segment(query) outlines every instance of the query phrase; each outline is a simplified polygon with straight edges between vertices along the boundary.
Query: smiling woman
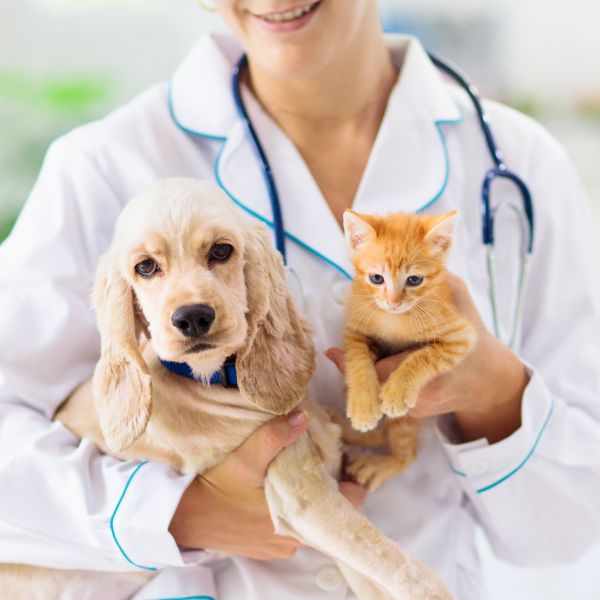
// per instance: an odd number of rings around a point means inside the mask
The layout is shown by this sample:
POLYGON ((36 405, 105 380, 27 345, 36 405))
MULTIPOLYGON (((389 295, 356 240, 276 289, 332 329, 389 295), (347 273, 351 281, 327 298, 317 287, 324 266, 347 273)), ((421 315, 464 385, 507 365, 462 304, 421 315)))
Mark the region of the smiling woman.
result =
MULTIPOLYGON (((536 236, 521 341, 512 351, 494 337, 477 201, 488 161, 473 107, 437 71, 417 39, 407 36, 383 37, 376 0, 216 0, 214 8, 233 33, 204 35, 167 84, 156 85, 109 116, 60 138, 49 150, 39 180, 12 235, 0 250, 0 475, 7 491, 0 496, 0 541, 0 561, 99 571, 142 569, 152 575, 142 597, 212 596, 224 600, 319 600, 352 598, 344 576, 323 554, 290 537, 274 535, 262 486, 269 465, 282 449, 303 438, 307 419, 301 412, 270 421, 202 479, 185 476, 157 462, 119 461, 103 454, 89 438, 80 442, 51 418, 58 407, 92 371, 101 351, 88 296, 99 257, 105 252, 124 203, 159 178, 175 175, 215 181, 238 208, 272 226, 273 216, 263 177, 231 93, 232 72, 245 52, 248 61, 240 76, 240 93, 279 189, 289 264, 302 283, 306 316, 313 328, 318 360, 309 388, 316 401, 345 410, 344 381, 324 352, 342 369, 343 296, 353 269, 340 224, 345 208, 372 215, 398 211, 460 214, 448 267, 461 278, 451 278, 454 304, 477 330, 476 348, 458 367, 424 387, 411 414, 424 419, 416 463, 369 495, 363 511, 384 534, 437 570, 461 600, 483 599, 474 533, 480 526, 501 558, 523 565, 573 560, 599 535, 600 465, 598 307, 592 283, 589 222, 577 179, 561 148, 539 125, 498 104, 486 103, 498 142, 514 170, 530 185, 535 204, 536 236), (532 517, 528 507, 542 497, 544 508, 532 517)), ((126 266, 146 307, 171 328, 169 341, 148 332, 169 358, 178 357, 172 348, 198 349, 187 340, 185 329, 206 324, 210 314, 175 314, 180 304, 161 311, 163 292, 157 293, 168 255, 141 247, 126 266)), ((224 267, 265 268, 257 260, 241 264, 238 240, 212 238, 202 250, 207 282, 224 267)), ((386 357, 377 367, 382 381, 407 358, 406 352, 386 357)), ((345 481, 339 487, 355 505, 364 501, 366 491, 345 481)), ((499 266, 507 280, 520 259, 514 252, 499 266)), ((289 383, 283 375, 273 375, 263 397, 289 383)), ((173 218, 173 239, 181 241, 186 218, 173 218)), ((510 191, 498 189, 498 202, 511 202, 510 191)), ((193 282, 180 277, 181 290, 195 291, 193 282)), ((271 363, 281 359, 276 349, 265 355, 271 363)), ((509 236, 506 245, 517 249, 518 239, 509 236)), ((193 305, 207 304, 194 295, 193 305)))

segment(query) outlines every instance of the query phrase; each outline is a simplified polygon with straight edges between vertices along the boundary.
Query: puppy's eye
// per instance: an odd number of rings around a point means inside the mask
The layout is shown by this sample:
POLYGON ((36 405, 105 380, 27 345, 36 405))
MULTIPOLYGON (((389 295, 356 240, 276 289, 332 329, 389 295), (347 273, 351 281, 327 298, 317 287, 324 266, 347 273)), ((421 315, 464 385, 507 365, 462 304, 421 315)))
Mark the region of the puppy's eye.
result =
POLYGON ((409 286, 415 287, 419 285, 423 282, 423 277, 412 275, 414 276, 409 276, 406 281, 406 284, 409 286))
POLYGON ((371 274, 370 276, 369 274, 369 279, 372 283, 376 285, 380 285, 384 283, 384 278, 382 275, 378 274, 371 274))
POLYGON ((210 260, 224 261, 230 256, 233 250, 233 246, 229 244, 224 243, 220 243, 212 246, 210 253, 210 260))
POLYGON ((139 263, 135 266, 135 272, 144 277, 151 277, 160 271, 158 264, 154 259, 149 258, 139 263))

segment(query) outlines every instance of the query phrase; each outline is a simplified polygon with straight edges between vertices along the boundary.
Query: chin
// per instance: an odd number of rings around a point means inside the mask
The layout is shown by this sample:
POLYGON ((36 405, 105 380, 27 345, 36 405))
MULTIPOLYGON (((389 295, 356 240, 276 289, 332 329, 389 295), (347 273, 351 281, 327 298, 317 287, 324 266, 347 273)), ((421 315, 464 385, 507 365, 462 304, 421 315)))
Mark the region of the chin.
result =
POLYGON ((228 357, 235 353, 233 347, 220 347, 206 350, 192 354, 187 354, 181 355, 179 362, 186 362, 195 374, 208 379, 217 371, 219 370, 228 357))
POLYGON ((252 54, 261 70, 279 79, 300 79, 313 77, 324 71, 331 63, 336 50, 330 43, 324 43, 316 36, 303 36, 304 39, 275 39, 266 44, 262 44, 261 50, 252 54))

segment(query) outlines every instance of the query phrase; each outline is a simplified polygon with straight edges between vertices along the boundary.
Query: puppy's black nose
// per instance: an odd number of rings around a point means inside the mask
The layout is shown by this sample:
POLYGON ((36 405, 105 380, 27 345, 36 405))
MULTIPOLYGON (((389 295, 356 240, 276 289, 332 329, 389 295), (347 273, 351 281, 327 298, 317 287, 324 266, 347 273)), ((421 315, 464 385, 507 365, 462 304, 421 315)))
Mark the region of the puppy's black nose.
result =
POLYGON ((173 313, 171 321, 173 325, 187 337, 193 338, 197 338, 207 333, 215 318, 215 311, 211 306, 204 304, 197 304, 193 305, 188 305, 180 307, 173 313))

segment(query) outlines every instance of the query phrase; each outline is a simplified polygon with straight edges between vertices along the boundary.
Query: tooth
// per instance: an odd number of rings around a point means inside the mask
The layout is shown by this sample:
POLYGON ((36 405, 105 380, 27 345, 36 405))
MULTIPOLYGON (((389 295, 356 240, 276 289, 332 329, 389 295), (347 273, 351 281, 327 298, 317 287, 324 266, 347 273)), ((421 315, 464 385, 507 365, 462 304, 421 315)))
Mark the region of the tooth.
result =
POLYGON ((297 19, 307 13, 311 10, 315 3, 313 3, 282 13, 276 13, 269 15, 265 15, 263 18, 269 22, 286 22, 297 19))

